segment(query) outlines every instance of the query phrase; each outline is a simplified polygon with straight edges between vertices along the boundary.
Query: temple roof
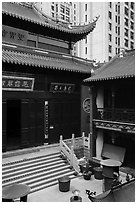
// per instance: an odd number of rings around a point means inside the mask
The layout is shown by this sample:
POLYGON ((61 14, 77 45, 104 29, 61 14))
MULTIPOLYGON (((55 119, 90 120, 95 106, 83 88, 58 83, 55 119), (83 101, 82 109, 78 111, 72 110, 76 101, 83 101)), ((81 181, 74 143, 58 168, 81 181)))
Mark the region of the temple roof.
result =
POLYGON ((66 24, 59 21, 58 22, 47 16, 37 9, 34 4, 27 4, 19 2, 2 2, 2 13, 8 16, 14 17, 18 19, 19 19, 36 24, 37 24, 43 27, 54 30, 57 30, 64 33, 64 31, 67 35, 71 36, 70 39, 75 42, 83 38, 88 34, 93 31, 96 25, 96 23, 99 17, 96 17, 93 21, 86 25, 72 26, 69 25, 71 24, 66 24))
POLYGON ((23 65, 41 68, 55 70, 62 70, 72 72, 76 72, 81 73, 90 74, 92 68, 93 69, 94 67, 92 61, 88 61, 81 58, 65 54, 61 54, 36 48, 33 48, 33 49, 26 46, 22 46, 9 44, 3 44, 2 51, 2 61, 5 63, 9 63, 23 65))
POLYGON ((93 82, 97 81, 110 80, 124 78, 128 78, 135 77, 135 50, 131 50, 133 51, 125 51, 121 57, 121 54, 117 55, 111 60, 107 63, 106 63, 101 67, 95 71, 93 75, 89 78, 85 79, 84 82, 93 82))

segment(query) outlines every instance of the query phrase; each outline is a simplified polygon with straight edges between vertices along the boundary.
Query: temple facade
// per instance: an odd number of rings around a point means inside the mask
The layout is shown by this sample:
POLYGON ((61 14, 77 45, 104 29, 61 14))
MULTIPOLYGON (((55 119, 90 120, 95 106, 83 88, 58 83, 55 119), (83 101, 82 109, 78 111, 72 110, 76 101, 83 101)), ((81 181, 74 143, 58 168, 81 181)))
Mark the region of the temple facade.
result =
POLYGON ((33 4, 13 2, 3 2, 2 5, 2 147, 3 151, 11 150, 42 145, 45 143, 58 143, 61 134, 65 138, 70 138, 73 132, 77 136, 79 136, 83 130, 88 129, 88 127, 83 126, 88 113, 83 108, 83 102, 87 97, 89 90, 83 87, 83 79, 91 76, 91 69, 94 69, 93 63, 94 62, 77 57, 72 56, 71 51, 72 53, 73 44, 85 37, 94 30, 98 17, 88 25, 78 26, 71 26, 58 21, 52 20, 39 11, 33 4))

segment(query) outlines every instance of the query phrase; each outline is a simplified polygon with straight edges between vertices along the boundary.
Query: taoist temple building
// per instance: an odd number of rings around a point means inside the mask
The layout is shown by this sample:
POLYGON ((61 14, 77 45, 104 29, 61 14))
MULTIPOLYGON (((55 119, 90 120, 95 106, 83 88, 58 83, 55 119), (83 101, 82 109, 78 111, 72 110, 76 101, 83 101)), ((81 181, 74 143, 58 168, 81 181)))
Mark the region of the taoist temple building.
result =
MULTIPOLYGON (((85 122, 85 115, 82 105, 82 101, 86 95, 81 94, 84 89, 82 85, 83 79, 90 77, 91 71, 94 67, 92 61, 84 60, 84 59, 72 56, 71 52, 73 47, 73 44, 87 36, 91 32, 94 30, 98 18, 86 25, 72 26, 54 21, 37 10, 33 4, 7 2, 3 2, 2 5, 2 85, 2 147, 3 151, 11 150, 20 148, 36 146, 44 144, 45 142, 49 144, 59 142, 59 137, 61 134, 65 138, 70 138, 73 132, 78 137, 82 130, 82 126, 85 122)), ((88 93, 86 89, 83 94, 88 93)))

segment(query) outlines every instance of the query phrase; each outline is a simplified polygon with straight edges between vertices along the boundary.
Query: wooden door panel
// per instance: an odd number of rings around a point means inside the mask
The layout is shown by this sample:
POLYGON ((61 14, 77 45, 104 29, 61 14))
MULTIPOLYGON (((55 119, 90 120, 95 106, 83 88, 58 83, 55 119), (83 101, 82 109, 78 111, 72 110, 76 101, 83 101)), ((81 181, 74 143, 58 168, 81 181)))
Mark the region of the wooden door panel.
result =
POLYGON ((59 142, 59 135, 63 135, 63 138, 66 139, 71 138, 71 137, 73 133, 77 135, 78 137, 80 134, 80 102, 76 101, 51 101, 49 104, 49 128, 52 127, 52 129, 49 129, 49 142, 55 143, 53 142, 59 142))

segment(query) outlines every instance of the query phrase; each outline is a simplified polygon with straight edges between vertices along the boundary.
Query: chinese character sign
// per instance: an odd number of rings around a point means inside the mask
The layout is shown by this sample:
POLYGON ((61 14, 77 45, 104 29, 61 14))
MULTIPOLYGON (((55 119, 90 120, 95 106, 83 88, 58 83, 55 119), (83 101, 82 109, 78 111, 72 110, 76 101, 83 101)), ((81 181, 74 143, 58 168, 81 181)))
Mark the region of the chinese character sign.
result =
POLYGON ((12 42, 12 43, 14 42, 15 43, 27 45, 27 32, 23 30, 14 28, 12 27, 3 25, 2 28, 2 37, 3 41, 8 42, 12 42))
POLYGON ((54 93, 58 92, 59 93, 70 93, 74 92, 74 89, 75 85, 73 84, 57 83, 51 83, 50 87, 50 91, 54 93))
POLYGON ((5 90, 21 91, 33 91, 34 82, 34 78, 21 77, 11 76, 2 76, 2 89, 5 90))

